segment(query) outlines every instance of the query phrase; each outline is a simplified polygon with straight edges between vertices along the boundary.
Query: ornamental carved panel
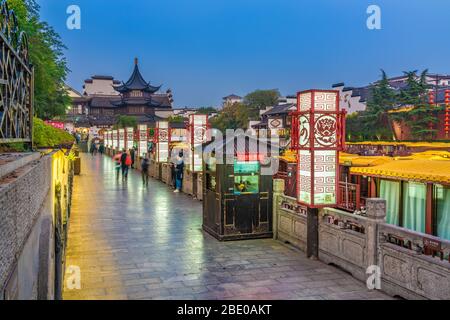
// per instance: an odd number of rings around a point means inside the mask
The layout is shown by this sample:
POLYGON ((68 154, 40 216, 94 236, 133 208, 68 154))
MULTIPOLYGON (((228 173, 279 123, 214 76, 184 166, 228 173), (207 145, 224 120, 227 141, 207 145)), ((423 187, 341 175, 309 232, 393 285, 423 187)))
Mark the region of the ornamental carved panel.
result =
POLYGON ((33 71, 29 61, 28 39, 25 33, 20 31, 15 13, 9 10, 7 2, 0 3, 0 46, 1 50, 0 57, 0 143, 21 142, 32 142, 33 95, 33 71))

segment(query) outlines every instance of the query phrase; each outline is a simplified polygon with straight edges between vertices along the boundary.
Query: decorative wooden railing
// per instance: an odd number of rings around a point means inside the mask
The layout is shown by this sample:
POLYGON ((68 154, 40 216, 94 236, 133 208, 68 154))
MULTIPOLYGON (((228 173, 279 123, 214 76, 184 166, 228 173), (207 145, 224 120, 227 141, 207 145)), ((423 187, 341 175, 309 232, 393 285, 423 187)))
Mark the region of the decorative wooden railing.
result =
POLYGON ((0 2, 0 47, 1 51, 0 56, 0 143, 23 142, 32 143, 33 98, 34 84, 33 70, 29 60, 29 50, 27 37, 25 33, 20 30, 17 19, 13 11, 9 10, 7 1, 0 2))

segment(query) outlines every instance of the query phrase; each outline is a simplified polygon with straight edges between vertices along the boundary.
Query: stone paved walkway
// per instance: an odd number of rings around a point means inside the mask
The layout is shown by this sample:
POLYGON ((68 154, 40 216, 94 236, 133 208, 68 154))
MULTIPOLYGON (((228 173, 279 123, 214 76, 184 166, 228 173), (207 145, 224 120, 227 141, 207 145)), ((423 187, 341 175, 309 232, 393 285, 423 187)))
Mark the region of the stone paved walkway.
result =
POLYGON ((222 243, 201 231, 201 203, 183 194, 173 194, 165 184, 151 179, 148 190, 141 185, 140 174, 131 171, 128 182, 115 181, 113 163, 110 158, 82 154, 82 175, 75 179, 74 199, 70 226, 66 266, 79 266, 81 270, 81 290, 64 290, 64 299, 387 299, 383 293, 368 291, 363 283, 357 281, 347 274, 323 263, 306 259, 303 253, 272 239, 222 243))

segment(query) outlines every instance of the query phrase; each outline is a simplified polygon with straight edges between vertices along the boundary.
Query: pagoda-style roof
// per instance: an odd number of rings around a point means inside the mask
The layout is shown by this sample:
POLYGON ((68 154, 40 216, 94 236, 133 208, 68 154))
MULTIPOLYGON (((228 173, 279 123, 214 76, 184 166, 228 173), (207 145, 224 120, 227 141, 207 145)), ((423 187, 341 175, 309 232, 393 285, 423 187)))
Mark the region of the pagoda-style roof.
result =
POLYGON ((151 83, 146 82, 140 72, 138 65, 138 60, 136 57, 135 61, 135 65, 134 70, 130 78, 127 82, 113 88, 120 93, 125 93, 133 90, 137 90, 147 92, 152 94, 158 91, 162 86, 153 86, 149 84, 151 83))

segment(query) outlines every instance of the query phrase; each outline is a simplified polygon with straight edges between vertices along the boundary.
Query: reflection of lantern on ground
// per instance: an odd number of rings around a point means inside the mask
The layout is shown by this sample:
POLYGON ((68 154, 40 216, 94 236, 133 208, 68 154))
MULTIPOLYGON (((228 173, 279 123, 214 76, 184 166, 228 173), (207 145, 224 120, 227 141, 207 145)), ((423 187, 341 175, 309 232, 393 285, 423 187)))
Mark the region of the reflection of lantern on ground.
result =
POLYGON ((155 160, 160 163, 164 162, 168 162, 169 158, 169 150, 170 136, 169 123, 166 121, 158 121, 156 124, 155 138, 154 138, 156 146, 156 153, 155 160))
POLYGON ((317 255, 317 244, 314 240, 317 236, 318 208, 334 207, 337 203, 339 176, 339 151, 343 150, 345 135, 345 111, 339 111, 339 91, 310 90, 298 93, 298 102, 297 111, 294 115, 295 134, 292 138, 294 146, 298 153, 297 176, 297 201, 308 208, 308 232, 316 233, 310 236, 312 241, 308 251, 308 256, 317 255))
POLYGON ((189 115, 189 123, 187 128, 189 148, 189 169, 193 172, 201 172, 203 169, 203 153, 202 148, 203 144, 208 141, 207 135, 208 125, 208 115, 189 115))

